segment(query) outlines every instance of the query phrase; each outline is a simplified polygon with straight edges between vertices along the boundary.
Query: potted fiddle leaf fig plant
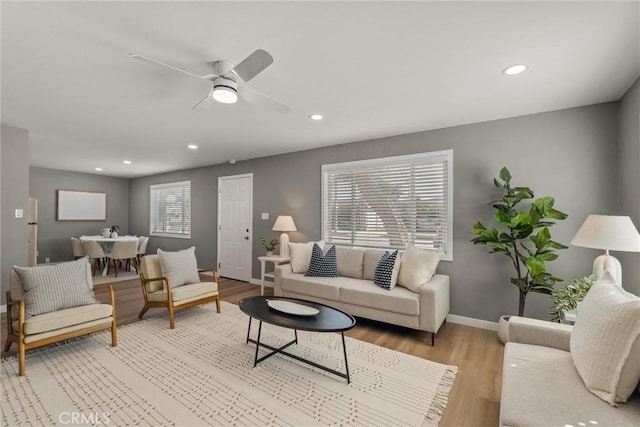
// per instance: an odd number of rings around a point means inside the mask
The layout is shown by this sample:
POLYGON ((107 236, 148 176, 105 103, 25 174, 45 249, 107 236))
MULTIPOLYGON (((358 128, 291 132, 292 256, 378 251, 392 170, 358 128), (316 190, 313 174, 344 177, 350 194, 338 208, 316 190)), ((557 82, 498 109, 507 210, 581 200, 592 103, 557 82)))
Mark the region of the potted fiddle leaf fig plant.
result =
POLYGON ((529 292, 533 292, 551 295, 555 284, 563 280, 547 271, 547 263, 558 258, 556 250, 566 249, 566 246, 551 239, 550 227, 556 223, 552 220, 565 220, 566 214, 554 208, 554 198, 547 196, 534 199, 534 192, 528 187, 512 187, 511 182, 512 177, 508 168, 502 167, 498 178, 494 178, 494 185, 503 192, 501 199, 493 202, 495 226, 489 228, 478 221, 473 227, 472 232, 476 237, 471 240, 474 244, 487 246, 491 252, 505 255, 513 266, 515 275, 509 281, 519 289, 518 316, 524 316, 526 298, 529 292))

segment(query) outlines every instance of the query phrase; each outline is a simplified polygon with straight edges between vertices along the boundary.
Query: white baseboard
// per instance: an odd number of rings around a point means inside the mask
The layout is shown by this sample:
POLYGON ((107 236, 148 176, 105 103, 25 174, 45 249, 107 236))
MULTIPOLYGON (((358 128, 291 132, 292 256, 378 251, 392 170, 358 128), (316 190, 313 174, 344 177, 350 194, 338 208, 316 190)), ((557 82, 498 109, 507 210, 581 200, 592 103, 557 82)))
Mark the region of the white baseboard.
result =
POLYGON ((498 323, 496 322, 489 321, 451 314, 447 315, 447 321, 452 323, 464 325, 488 330, 497 331, 498 323))
POLYGON ((5 305, 1 305, 0 308, 0 313, 5 313, 7 309, 6 303, 5 305))

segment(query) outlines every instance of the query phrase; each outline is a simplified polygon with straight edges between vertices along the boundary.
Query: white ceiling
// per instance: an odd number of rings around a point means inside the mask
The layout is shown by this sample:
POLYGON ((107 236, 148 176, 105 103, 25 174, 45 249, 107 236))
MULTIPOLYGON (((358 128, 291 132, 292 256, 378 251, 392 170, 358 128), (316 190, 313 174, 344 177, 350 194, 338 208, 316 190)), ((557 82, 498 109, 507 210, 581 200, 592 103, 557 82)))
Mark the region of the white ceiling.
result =
POLYGON ((610 101, 619 99, 639 75, 639 1, 619 2, 267 2, 2 2, 1 33, 2 123, 30 130, 30 163, 34 166, 93 173, 95 167, 103 167, 103 175, 130 177, 283 153, 330 145, 610 101), (223 58, 237 63, 259 47, 273 54, 274 63, 249 83, 250 87, 293 106, 293 112, 285 115, 242 102, 232 105, 217 104, 207 110, 191 110, 208 91, 209 83, 128 57, 129 52, 150 56, 201 75, 210 72, 206 63, 223 58), (505 77, 500 71, 515 63, 525 63, 530 68, 520 76, 505 77), (316 123, 307 118, 317 111, 326 119, 316 123), (198 144, 199 151, 186 150, 189 143, 198 144), (123 158, 134 164, 122 165, 123 158))

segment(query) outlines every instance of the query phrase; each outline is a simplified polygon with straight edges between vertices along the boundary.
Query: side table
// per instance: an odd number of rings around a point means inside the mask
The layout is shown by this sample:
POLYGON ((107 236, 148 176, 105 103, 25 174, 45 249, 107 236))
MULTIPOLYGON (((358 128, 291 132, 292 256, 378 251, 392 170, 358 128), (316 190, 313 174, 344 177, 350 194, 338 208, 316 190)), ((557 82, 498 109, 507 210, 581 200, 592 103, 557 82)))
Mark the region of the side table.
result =
POLYGON ((264 290, 265 278, 269 278, 274 279, 274 274, 270 272, 271 273, 265 273, 266 267, 266 263, 269 262, 274 263, 274 269, 277 265, 286 263, 290 261, 290 257, 272 256, 262 256, 257 258, 261 264, 261 295, 264 295, 264 290))

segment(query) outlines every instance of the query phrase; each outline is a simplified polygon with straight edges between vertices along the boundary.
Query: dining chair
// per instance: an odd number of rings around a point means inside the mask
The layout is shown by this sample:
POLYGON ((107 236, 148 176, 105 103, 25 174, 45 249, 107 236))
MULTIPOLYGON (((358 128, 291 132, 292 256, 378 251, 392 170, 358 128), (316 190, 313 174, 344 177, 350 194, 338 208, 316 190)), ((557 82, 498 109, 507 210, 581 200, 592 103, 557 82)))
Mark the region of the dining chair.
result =
POLYGON ((102 263, 105 257, 104 251, 101 245, 97 241, 91 240, 83 240, 82 243, 84 249, 85 255, 89 257, 92 265, 92 274, 95 275, 97 270, 102 268, 102 263))
POLYGON ((109 254, 107 254, 108 259, 107 262, 107 273, 112 263, 115 271, 115 278, 118 275, 119 267, 121 261, 126 261, 126 267, 128 269, 132 260, 137 274, 138 270, 138 263, 137 254, 138 240, 129 240, 125 241, 116 241, 113 246, 109 254))
POLYGON ((71 238, 71 243, 73 255, 76 260, 85 256, 85 251, 82 243, 78 238, 72 237, 71 238))
POLYGON ((140 259, 145 255, 147 246, 149 240, 149 236, 141 236, 138 238, 138 242, 137 255, 138 262, 140 265, 140 259))

